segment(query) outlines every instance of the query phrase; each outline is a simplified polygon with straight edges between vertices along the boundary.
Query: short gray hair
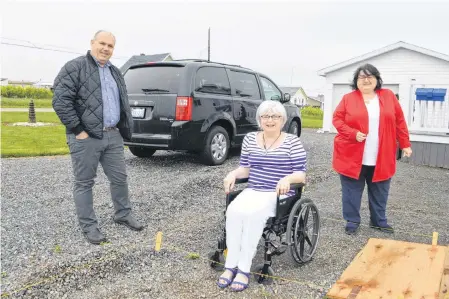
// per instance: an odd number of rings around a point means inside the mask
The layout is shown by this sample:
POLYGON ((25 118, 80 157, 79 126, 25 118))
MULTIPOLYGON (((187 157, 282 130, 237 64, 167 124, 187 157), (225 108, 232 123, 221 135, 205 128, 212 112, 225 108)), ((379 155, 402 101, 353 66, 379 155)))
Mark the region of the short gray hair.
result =
POLYGON ((282 116, 283 122, 282 126, 284 126, 287 121, 287 113, 285 108, 279 101, 271 100, 264 100, 258 108, 256 114, 256 118, 258 126, 261 127, 261 123, 260 119, 262 114, 263 116, 266 112, 271 111, 274 113, 279 114, 282 116))
POLYGON ((111 35, 112 35, 113 39, 114 37, 114 42, 116 42, 116 38, 115 35, 108 31, 104 30, 100 30, 96 32, 93 39, 96 40, 99 34, 102 33, 107 33, 111 35))

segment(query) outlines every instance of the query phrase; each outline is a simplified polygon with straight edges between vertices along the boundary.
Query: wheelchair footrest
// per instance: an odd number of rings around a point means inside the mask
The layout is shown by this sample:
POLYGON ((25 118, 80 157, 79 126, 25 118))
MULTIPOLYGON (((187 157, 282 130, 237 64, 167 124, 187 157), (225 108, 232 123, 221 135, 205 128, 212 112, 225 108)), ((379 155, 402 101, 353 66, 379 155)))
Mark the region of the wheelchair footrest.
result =
POLYGON ((287 249, 288 248, 286 244, 272 241, 271 240, 270 244, 273 250, 268 250, 270 251, 266 252, 272 255, 280 255, 284 253, 287 249))

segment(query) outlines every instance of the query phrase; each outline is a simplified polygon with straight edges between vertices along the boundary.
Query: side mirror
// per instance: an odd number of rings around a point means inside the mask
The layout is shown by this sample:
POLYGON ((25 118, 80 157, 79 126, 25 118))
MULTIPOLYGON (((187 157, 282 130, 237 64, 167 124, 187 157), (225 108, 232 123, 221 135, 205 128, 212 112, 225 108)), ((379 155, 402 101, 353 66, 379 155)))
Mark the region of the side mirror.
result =
POLYGON ((282 103, 286 103, 290 101, 290 97, 291 98, 289 93, 285 93, 282 99, 280 99, 281 104, 282 103))
POLYGON ((278 95, 273 95, 271 98, 271 100, 276 101, 281 101, 281 97, 278 95))

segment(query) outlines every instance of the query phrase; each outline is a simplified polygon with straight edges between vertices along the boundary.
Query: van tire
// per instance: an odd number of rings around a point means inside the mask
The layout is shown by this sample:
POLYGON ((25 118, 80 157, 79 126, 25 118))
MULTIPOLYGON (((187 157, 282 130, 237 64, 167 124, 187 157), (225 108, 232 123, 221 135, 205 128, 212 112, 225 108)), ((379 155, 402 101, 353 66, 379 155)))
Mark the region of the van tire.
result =
POLYGON ((153 154, 157 151, 154 149, 142 147, 139 147, 129 146, 129 149, 133 155, 138 157, 145 158, 153 156, 153 154))
POLYGON ((220 165, 227 159, 229 152, 230 146, 230 142, 228 132, 222 127, 217 125, 210 128, 206 136, 202 154, 201 155, 202 162, 207 165, 213 166, 216 165, 220 165), (212 148, 215 147, 215 150, 212 148))
POLYGON ((300 137, 301 133, 301 128, 299 122, 295 120, 293 120, 290 125, 288 131, 288 133, 295 135, 295 136, 300 137))

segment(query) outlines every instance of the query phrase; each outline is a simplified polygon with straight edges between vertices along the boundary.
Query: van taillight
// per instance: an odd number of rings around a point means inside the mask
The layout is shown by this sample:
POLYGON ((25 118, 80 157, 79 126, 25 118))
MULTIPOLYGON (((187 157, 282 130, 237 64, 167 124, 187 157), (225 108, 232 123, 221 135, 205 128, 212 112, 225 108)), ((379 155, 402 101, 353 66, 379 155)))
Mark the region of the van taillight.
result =
POLYGON ((176 120, 179 121, 190 121, 192 118, 192 97, 177 97, 176 102, 176 120))

